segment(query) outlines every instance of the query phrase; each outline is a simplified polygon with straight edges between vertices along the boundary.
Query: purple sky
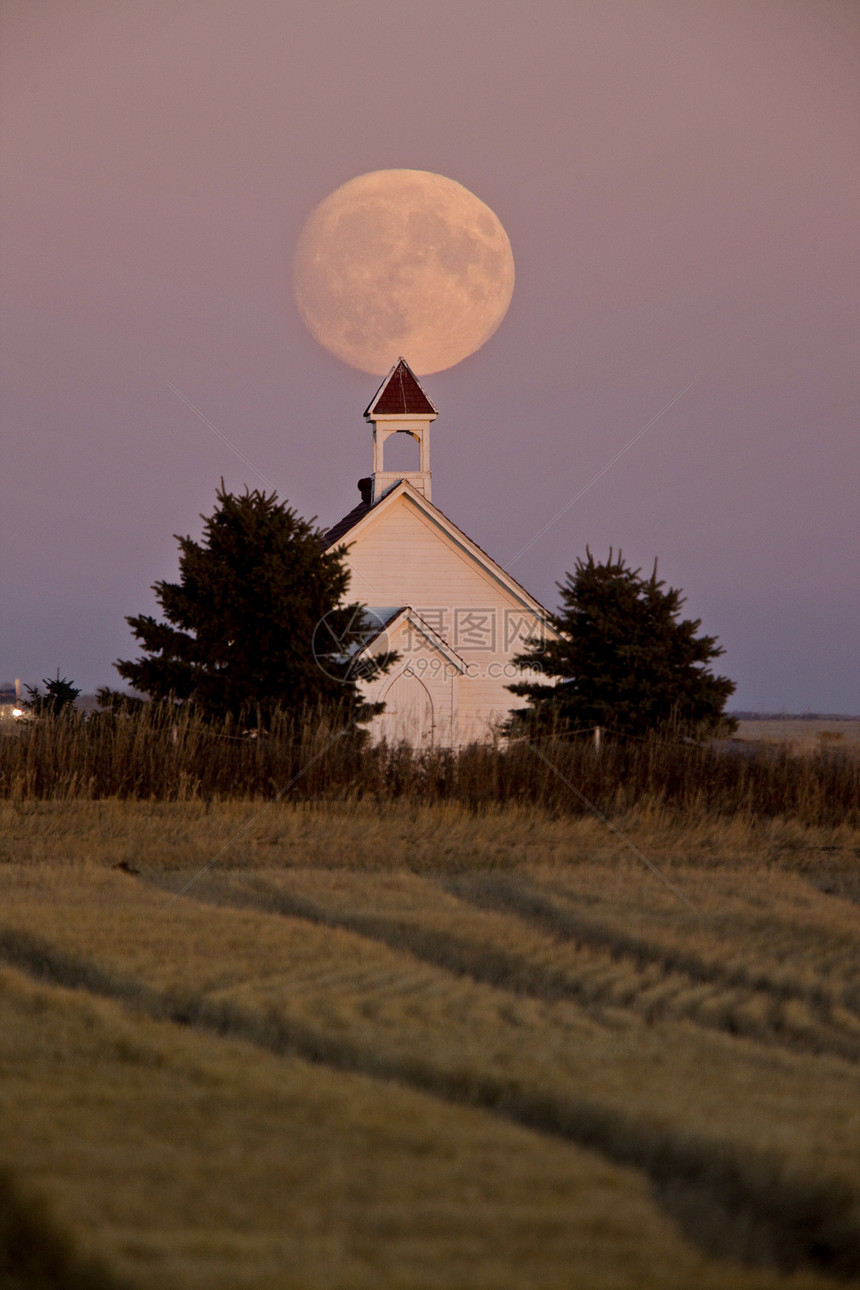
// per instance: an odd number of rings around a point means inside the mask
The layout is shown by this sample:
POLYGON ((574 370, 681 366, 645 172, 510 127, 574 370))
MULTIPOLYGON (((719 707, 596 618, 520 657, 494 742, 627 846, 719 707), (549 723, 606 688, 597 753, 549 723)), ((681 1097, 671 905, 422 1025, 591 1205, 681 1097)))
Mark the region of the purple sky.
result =
POLYGON ((111 662, 137 653, 123 615, 156 610, 150 583, 177 574, 176 532, 198 535, 221 475, 232 489, 263 482, 172 390, 174 385, 300 513, 330 524, 357 502, 356 479, 370 471, 370 434, 361 416, 377 382, 335 360, 305 332, 290 298, 292 245, 311 207, 349 178, 378 167, 435 170, 464 184, 497 212, 511 239, 518 273, 512 306, 499 331, 478 354, 424 382, 440 413, 433 436, 433 501, 549 607, 558 605, 555 585, 588 545, 602 558, 612 546, 687 592, 687 611, 727 647, 720 668, 738 682, 734 708, 860 713, 860 397, 860 6, 852 0, 358 0, 38 0, 5 0, 2 37, 2 556, 0 680, 65 674, 86 690, 119 682, 111 662), (676 403, 568 510, 568 502, 685 386, 676 403))

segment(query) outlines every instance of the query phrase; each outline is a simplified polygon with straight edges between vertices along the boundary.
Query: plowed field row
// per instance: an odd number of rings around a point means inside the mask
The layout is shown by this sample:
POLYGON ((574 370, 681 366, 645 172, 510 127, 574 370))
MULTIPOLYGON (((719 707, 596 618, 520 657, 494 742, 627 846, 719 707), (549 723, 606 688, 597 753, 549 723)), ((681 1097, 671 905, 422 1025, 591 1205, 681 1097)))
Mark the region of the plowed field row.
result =
MULTIPOLYGON (((849 1276, 860 1264, 860 1101, 855 1067, 843 1058, 723 1034, 700 1022, 708 1010, 726 1007, 719 990, 699 998, 696 1023, 654 1018, 653 993, 662 983, 631 962, 605 957, 600 971, 629 973, 630 987, 610 988, 608 975, 598 1006, 583 1006, 574 993, 523 988, 529 982, 574 980, 577 946, 512 913, 486 909, 413 875, 351 875, 345 888, 345 875, 266 872, 215 877, 207 892, 233 904, 220 908, 185 899, 167 907, 162 894, 126 876, 95 870, 51 874, 8 868, 0 944, 7 959, 58 984, 74 984, 134 1007, 253 1042, 272 1052, 310 1058, 341 1073, 356 1069, 452 1101, 466 1102, 558 1138, 597 1150, 608 1163, 632 1165, 647 1176, 663 1208, 703 1250, 723 1257, 849 1276), (488 955, 507 965, 508 978, 491 984, 488 955), (633 1001, 651 995, 651 1021, 633 1001), (445 964, 453 944, 462 962, 445 964), (481 970, 466 969, 469 952, 481 970), (519 986, 510 963, 521 964, 519 986), (445 950, 433 957, 434 938, 445 950)), ((839 1033, 817 1017, 823 1035, 839 1033)), ((798 1033, 814 1022, 798 1018, 798 1033)))
MULTIPOLYGON (((648 1290, 733 1289, 738 1269, 714 1265, 683 1239, 655 1205, 642 1178, 583 1149, 393 1084, 314 1064, 130 1012, 91 994, 33 983, 9 968, 0 971, 0 1285, 26 1290, 308 1290, 431 1290, 446 1285, 478 1290, 521 1290, 524 1285, 566 1290, 575 1267, 579 1284, 601 1290, 634 1284, 648 1290)), ((783 1279, 763 1271, 744 1274, 749 1290, 777 1290, 783 1279)))
POLYGON ((794 938, 795 952, 790 965, 778 960, 760 928, 745 929, 736 918, 722 927, 673 909, 649 918, 647 927, 633 934, 630 927, 642 923, 642 909, 622 911, 604 895, 606 910, 587 905, 585 915, 574 894, 532 875, 466 877, 445 881, 444 885, 415 875, 388 875, 376 879, 343 871, 291 870, 288 875, 237 871, 214 874, 190 893, 191 897, 305 918, 323 925, 346 928, 464 976, 547 1001, 569 998, 599 1017, 609 1010, 630 1010, 650 1022, 662 1019, 689 1020, 707 1027, 814 1052, 828 1052, 853 1060, 860 1058, 860 1015, 856 1013, 857 987, 849 975, 855 941, 844 923, 796 935, 790 926, 779 927, 777 910, 771 923, 774 940, 794 938))

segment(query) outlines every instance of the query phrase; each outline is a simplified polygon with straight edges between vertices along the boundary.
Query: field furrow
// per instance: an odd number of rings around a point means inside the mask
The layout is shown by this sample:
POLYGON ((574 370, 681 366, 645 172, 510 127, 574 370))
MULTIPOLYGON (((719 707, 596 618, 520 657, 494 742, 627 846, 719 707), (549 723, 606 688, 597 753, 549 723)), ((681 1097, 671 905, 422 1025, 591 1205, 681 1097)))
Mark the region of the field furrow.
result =
MULTIPOLYGON (((578 950, 597 950, 629 964, 640 975, 655 963, 667 974, 676 973, 707 986, 761 991, 776 999, 804 1000, 815 1012, 825 1015, 838 1006, 854 1012, 858 993, 856 911, 848 901, 829 902, 840 906, 827 921, 810 917, 810 926, 801 926, 796 910, 784 926, 778 901, 768 910, 768 919, 744 917, 743 912, 720 907, 719 879, 710 883, 707 895, 716 907, 691 914, 664 899, 658 904, 659 888, 647 894, 637 882, 635 903, 628 897, 619 901, 614 891, 597 898, 536 873, 532 874, 464 876, 448 881, 448 889, 489 912, 514 914, 559 942, 569 942, 578 950)), ((702 883, 702 875, 691 872, 686 876, 690 888, 702 883)))
MULTIPOLYGON (((738 1270, 705 1260, 658 1210, 642 1177, 581 1148, 390 1083, 262 1052, 260 1048, 148 1018, 88 994, 34 983, 8 968, 0 970, 0 1281, 14 1290, 151 1290, 379 1290, 431 1290, 454 1285, 469 1290, 522 1290, 523 1286, 569 1287, 572 1267, 580 1285, 605 1290, 636 1284, 646 1290, 734 1290, 738 1270)), ((763 1271, 745 1274, 749 1290, 776 1290, 783 1278, 763 1271)))
MULTIPOLYGON (((212 875, 191 896, 227 905, 295 915, 318 924, 352 930, 446 970, 520 994, 550 1001, 567 998, 600 1017, 608 1010, 629 1009, 648 1021, 681 1020, 766 1042, 854 1059, 860 1058, 860 1032, 844 1020, 851 1012, 834 1001, 820 979, 795 991, 783 980, 773 981, 756 961, 757 943, 752 938, 745 968, 721 964, 709 931, 708 953, 682 955, 662 945, 660 928, 653 942, 642 932, 622 931, 590 906, 587 918, 569 908, 571 901, 543 893, 523 874, 452 880, 441 887, 433 880, 407 874, 372 877, 347 872, 293 869, 286 873, 232 870, 212 875)), ((740 931, 732 938, 732 952, 737 956, 740 931)))
MULTIPOLYGON (((409 926, 401 925, 402 947, 338 926, 251 909, 219 908, 184 899, 168 908, 162 895, 124 876, 90 870, 46 884, 36 873, 8 870, 3 916, 5 953, 29 955, 29 970, 64 975, 136 1006, 246 1039, 279 1053, 295 1052, 343 1070, 356 1069, 486 1108, 535 1128, 596 1148, 608 1159, 645 1170, 657 1195, 691 1237, 712 1252, 787 1267, 817 1266, 845 1275, 860 1263, 860 1187, 855 1166, 860 1150, 860 1102, 856 1070, 836 1058, 770 1048, 673 1020, 648 1025, 632 1008, 607 1010, 604 1018, 566 998, 540 998, 476 980, 411 954, 409 926)), ((446 901, 474 920, 475 907, 427 882, 418 901, 435 909, 446 901)), ((636 983, 625 983, 612 998, 635 997, 636 983)), ((522 919, 501 921, 510 938, 522 919)), ((547 935, 538 929, 533 938, 545 951, 547 935)), ((516 950, 528 961, 530 941, 516 950)))

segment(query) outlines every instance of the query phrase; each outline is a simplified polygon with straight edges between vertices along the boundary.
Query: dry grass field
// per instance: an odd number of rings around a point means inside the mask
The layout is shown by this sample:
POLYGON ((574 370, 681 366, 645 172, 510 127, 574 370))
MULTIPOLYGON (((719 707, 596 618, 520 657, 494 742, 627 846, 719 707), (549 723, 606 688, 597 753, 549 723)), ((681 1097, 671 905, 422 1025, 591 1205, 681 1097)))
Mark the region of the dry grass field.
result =
POLYGON ((793 717, 740 721, 737 736, 742 741, 773 746, 789 746, 793 752, 809 753, 826 749, 840 749, 857 754, 860 750, 860 719, 834 718, 820 718, 810 719, 793 717))
POLYGON ((648 807, 613 821, 660 871, 657 875, 599 821, 535 809, 361 802, 314 804, 20 800, 0 804, 0 1284, 16 1287, 248 1287, 619 1287, 810 1288, 860 1283, 860 978, 857 960, 860 834, 848 825, 705 817, 685 825, 648 807))

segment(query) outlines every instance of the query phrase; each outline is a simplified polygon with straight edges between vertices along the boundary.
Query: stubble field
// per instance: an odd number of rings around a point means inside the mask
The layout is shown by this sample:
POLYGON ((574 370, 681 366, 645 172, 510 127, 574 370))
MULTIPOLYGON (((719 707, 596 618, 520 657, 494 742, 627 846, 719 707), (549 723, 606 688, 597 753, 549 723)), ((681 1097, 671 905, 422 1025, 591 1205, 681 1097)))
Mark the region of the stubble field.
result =
POLYGON ((34 801, 2 804, 0 925, 0 1262, 10 1286, 163 1287, 831 1287, 853 1281, 860 1268, 860 989, 856 949, 860 834, 847 827, 704 819, 695 828, 644 815, 616 821, 660 875, 595 820, 514 807, 473 811, 459 805, 279 804, 237 802, 34 801), (246 830, 178 899, 173 899, 241 830, 246 830))
POLYGON ((856 755, 860 748, 860 719, 840 718, 786 718, 743 719, 739 722, 737 736, 740 741, 760 746, 777 747, 788 747, 795 753, 811 753, 825 749, 838 749, 856 755))

